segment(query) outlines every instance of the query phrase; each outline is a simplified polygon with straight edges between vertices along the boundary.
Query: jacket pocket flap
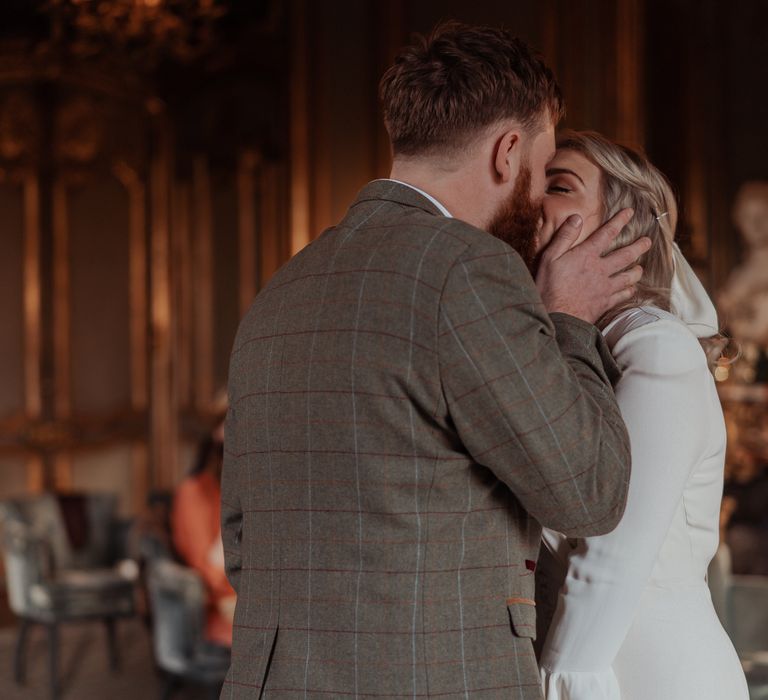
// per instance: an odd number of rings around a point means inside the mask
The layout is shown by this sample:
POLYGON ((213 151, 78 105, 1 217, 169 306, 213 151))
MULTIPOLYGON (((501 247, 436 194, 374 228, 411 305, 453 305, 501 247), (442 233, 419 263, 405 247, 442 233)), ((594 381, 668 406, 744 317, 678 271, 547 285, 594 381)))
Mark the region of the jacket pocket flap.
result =
POLYGON ((526 598, 511 598, 507 600, 507 607, 512 631, 515 636, 533 639, 536 639, 536 605, 534 600, 526 598))

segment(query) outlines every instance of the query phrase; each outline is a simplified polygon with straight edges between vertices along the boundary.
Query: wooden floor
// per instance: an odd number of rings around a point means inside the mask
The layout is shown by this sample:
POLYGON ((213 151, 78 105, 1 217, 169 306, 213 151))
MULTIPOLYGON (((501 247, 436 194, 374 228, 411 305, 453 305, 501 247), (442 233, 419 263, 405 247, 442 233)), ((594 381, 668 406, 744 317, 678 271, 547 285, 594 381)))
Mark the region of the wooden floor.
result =
MULTIPOLYGON (((105 630, 101 623, 87 623, 66 625, 61 628, 60 671, 60 700, 160 700, 163 683, 153 667, 149 634, 141 622, 135 619, 120 622, 118 626, 119 647, 121 658, 121 670, 114 674, 109 671, 105 630)), ((33 628, 29 637, 27 661, 27 681, 25 686, 18 686, 13 682, 12 661, 17 629, 13 627, 2 627, 0 631, 0 699, 5 700, 28 700, 48 698, 48 658, 46 633, 42 627, 33 628)), ((190 687, 180 689, 172 696, 172 700, 204 700, 207 696, 204 689, 190 687)))

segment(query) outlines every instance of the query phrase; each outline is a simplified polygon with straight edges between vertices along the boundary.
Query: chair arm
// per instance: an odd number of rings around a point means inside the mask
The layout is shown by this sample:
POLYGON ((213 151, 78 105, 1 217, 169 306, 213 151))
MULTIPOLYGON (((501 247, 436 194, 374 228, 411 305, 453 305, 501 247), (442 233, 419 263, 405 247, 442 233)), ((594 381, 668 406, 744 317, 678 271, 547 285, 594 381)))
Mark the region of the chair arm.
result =
POLYGON ((3 526, 3 544, 6 556, 17 560, 30 570, 35 572, 34 580, 38 581, 50 578, 54 569, 54 554, 51 544, 45 536, 35 532, 31 527, 21 522, 13 520, 7 520, 3 526))
POLYGON ((18 615, 25 615, 35 606, 30 597, 33 587, 42 585, 51 578, 53 570, 53 551, 47 539, 34 533, 30 527, 17 521, 7 520, 4 524, 3 533, 4 557, 10 608, 18 615))
POLYGON ((100 570, 76 570, 61 572, 56 580, 33 586, 30 592, 30 600, 40 612, 47 612, 61 618, 131 615, 135 610, 134 582, 125 578, 111 568, 100 570))

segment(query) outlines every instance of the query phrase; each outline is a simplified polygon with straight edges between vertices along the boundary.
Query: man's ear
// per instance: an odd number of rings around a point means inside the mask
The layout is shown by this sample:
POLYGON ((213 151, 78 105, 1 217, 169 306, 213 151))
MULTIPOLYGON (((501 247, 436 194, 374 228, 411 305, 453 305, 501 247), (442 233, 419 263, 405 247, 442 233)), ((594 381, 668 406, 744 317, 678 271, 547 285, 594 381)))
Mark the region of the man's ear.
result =
POLYGON ((522 133, 519 128, 512 128, 503 132, 497 140, 494 155, 494 168, 497 175, 502 183, 506 183, 516 178, 520 167, 522 147, 521 145, 522 133))

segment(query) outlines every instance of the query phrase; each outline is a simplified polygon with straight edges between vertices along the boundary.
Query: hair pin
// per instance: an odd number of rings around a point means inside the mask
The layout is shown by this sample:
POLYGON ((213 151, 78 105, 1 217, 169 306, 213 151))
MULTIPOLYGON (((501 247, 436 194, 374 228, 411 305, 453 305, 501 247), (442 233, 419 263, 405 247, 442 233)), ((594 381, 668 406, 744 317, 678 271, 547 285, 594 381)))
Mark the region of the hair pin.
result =
POLYGON ((668 216, 668 212, 664 212, 654 217, 658 221, 663 218, 667 216, 668 216))

